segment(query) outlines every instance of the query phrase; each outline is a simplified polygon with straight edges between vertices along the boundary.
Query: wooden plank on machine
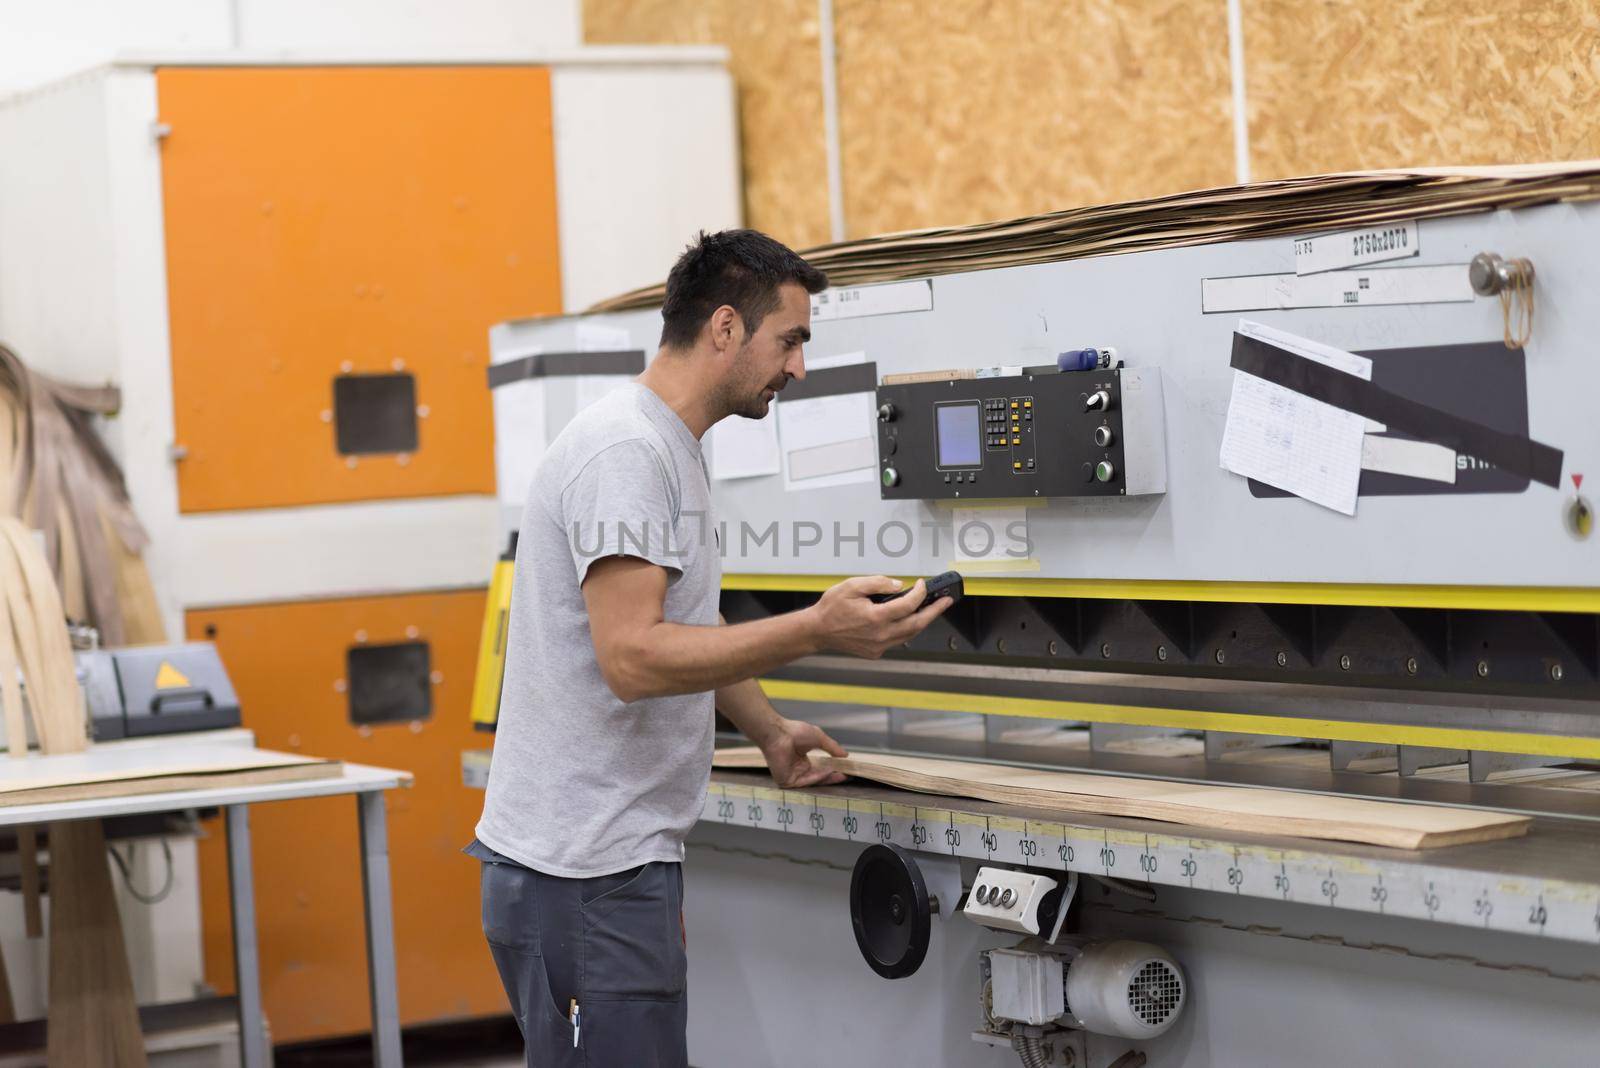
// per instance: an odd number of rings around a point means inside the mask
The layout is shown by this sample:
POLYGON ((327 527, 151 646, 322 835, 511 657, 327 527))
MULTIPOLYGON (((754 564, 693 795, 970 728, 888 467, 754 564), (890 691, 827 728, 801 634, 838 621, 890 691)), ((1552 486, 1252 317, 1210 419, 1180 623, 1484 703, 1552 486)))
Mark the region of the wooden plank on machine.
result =
MULTIPOLYGON (((877 754, 835 758, 814 750, 812 762, 850 775, 920 793, 973 798, 1026 808, 1150 819, 1196 827, 1354 842, 1416 850, 1520 836, 1532 822, 1526 817, 1468 809, 1417 805, 1285 791, 1044 770, 932 758, 877 754)), ((718 750, 713 763, 722 768, 761 768, 765 760, 756 748, 718 750)))

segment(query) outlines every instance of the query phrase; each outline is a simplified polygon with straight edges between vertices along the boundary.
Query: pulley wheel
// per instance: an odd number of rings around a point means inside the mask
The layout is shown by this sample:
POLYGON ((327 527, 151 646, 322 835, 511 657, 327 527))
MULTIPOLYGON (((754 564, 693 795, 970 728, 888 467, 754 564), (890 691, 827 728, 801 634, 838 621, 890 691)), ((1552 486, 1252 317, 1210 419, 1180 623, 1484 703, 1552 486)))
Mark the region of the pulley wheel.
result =
POLYGON ((918 970, 927 952, 931 930, 931 910, 926 884, 913 855, 892 844, 873 844, 859 855, 853 870, 850 893, 851 918, 858 947, 869 966, 882 977, 892 979, 910 976, 918 970))

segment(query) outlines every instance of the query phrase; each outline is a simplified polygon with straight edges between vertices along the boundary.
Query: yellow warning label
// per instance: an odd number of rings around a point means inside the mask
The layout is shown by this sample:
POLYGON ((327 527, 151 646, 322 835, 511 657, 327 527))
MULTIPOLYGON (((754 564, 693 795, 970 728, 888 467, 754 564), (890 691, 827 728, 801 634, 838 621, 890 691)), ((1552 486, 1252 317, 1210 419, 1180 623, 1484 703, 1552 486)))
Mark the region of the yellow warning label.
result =
POLYGON ((155 689, 160 690, 187 687, 191 685, 190 679, 181 672, 169 662, 163 661, 160 666, 155 682, 155 689))

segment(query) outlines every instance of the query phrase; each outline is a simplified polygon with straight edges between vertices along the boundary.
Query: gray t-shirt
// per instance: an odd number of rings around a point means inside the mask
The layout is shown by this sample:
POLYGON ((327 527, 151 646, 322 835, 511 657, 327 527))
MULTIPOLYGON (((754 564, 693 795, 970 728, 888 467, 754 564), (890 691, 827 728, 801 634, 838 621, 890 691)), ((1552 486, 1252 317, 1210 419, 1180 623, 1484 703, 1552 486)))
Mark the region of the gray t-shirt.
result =
POLYGON ((580 412, 551 445, 532 482, 517 548, 504 684, 484 810, 475 833, 485 845, 528 867, 557 877, 586 878, 618 872, 649 862, 682 860, 684 837, 702 811, 713 748, 713 694, 707 693, 647 699, 624 705, 607 686, 598 667, 580 586, 591 563, 612 554, 643 558, 668 569, 665 615, 667 622, 716 626, 722 565, 701 446, 677 415, 649 388, 633 382, 580 412))

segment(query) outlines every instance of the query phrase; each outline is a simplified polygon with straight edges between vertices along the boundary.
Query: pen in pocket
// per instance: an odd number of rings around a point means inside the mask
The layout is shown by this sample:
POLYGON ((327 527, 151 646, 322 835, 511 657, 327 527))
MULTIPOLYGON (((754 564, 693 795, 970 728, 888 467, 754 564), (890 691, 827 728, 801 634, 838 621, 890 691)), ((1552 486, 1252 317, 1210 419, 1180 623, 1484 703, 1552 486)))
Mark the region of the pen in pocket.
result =
POLYGON ((573 1047, 578 1048, 581 1023, 580 1006, 574 997, 570 1000, 569 1011, 569 1021, 573 1028, 573 1047))

